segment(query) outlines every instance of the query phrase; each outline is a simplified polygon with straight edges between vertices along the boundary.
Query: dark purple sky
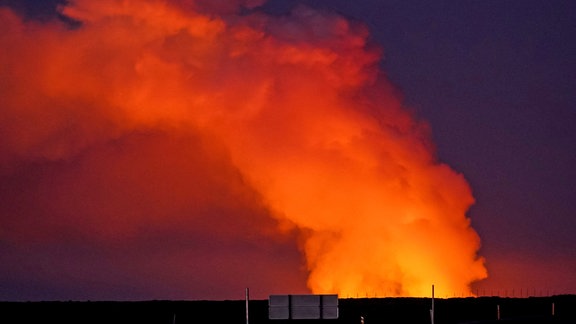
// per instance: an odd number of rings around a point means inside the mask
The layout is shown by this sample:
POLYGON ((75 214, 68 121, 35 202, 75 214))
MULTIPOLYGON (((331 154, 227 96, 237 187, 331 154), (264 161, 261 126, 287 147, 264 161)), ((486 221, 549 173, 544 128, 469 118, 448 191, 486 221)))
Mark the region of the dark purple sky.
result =
POLYGON ((452 1, 434 4, 424 1, 397 2, 388 5, 380 4, 356 14, 371 25, 378 41, 384 44, 387 53, 384 68, 405 93, 408 103, 415 107, 432 125, 439 156, 464 174, 471 183, 477 202, 470 212, 470 216, 483 241, 482 253, 487 256, 489 272, 498 279, 498 268, 510 263, 514 264, 518 285, 551 282, 560 277, 568 282, 554 284, 550 289, 574 293, 576 266, 576 222, 574 213, 576 209, 575 169, 576 155, 576 94, 574 90, 576 70, 576 47, 573 40, 576 35, 576 3, 569 1, 452 1), (539 268, 542 272, 524 276, 523 272, 530 273, 529 268, 539 268))
MULTIPOLYGON (((491 278, 478 287, 506 288, 502 281, 510 281, 509 285, 527 289, 533 285, 564 293, 574 293, 576 288, 576 186, 576 79, 576 2, 565 1, 361 1, 332 0, 328 1, 302 1, 312 6, 331 8, 369 24, 375 41, 384 47, 383 69, 404 94, 407 103, 431 124, 439 158, 464 174, 470 183, 477 201, 468 214, 482 239, 481 254, 485 256, 491 278)), ((288 5, 296 1, 276 1, 288 5)))
MULTIPOLYGON (((535 290, 545 293, 576 293, 576 167, 576 1, 463 1, 301 0, 274 0, 265 6, 268 11, 276 14, 285 13, 298 3, 338 12, 368 25, 374 42, 383 47, 382 69, 403 94, 407 106, 414 108, 420 117, 430 123, 439 159, 463 174, 471 185, 476 202, 468 214, 482 241, 481 255, 485 257, 490 278, 474 286, 479 291, 535 290)), ((36 17, 51 17, 54 1, 5 1, 0 1, 36 17)), ((19 296, 0 291, 0 299, 13 299, 19 296)), ((65 298, 66 293, 54 294, 65 298)))

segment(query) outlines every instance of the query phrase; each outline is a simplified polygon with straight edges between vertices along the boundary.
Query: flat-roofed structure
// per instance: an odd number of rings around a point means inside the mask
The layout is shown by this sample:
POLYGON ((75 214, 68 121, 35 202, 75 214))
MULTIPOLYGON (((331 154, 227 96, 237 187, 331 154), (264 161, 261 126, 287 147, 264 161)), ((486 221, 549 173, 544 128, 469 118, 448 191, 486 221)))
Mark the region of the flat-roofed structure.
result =
POLYGON ((308 319, 338 319, 338 295, 334 294, 330 294, 316 295, 310 294, 308 295, 270 295, 268 304, 269 312, 269 319, 273 320, 308 319))

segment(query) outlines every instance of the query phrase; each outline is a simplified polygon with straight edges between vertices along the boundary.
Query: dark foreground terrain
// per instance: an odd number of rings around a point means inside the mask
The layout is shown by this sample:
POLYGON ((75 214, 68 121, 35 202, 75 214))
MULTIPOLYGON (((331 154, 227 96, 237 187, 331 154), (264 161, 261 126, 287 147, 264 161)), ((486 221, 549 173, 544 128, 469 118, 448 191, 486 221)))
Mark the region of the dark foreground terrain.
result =
MULTIPOLYGON (((57 323, 62 324, 189 324, 197 323, 240 324, 246 323, 245 300, 231 301, 150 301, 128 302, 89 301, 83 302, 0 302, 0 323, 31 324, 57 323)), ((512 298, 490 297, 435 299, 435 324, 468 323, 576 323, 576 294, 547 297, 512 298), (496 320, 500 309, 500 321, 496 320)), ((339 299, 339 318, 331 320, 268 320, 268 300, 250 300, 249 305, 249 316, 248 320, 250 324, 353 324, 360 324, 363 316, 365 324, 380 323, 430 323, 431 298, 360 298, 360 299, 339 299)))

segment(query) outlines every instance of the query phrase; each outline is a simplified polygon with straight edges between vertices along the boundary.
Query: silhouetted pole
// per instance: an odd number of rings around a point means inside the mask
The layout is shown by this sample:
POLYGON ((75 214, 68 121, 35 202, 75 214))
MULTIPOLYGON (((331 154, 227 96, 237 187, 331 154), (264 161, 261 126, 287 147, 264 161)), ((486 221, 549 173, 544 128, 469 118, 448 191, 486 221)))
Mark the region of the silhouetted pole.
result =
POLYGON ((497 305, 497 320, 500 320, 500 305, 497 305))
POLYGON ((432 294, 431 307, 430 312, 431 320, 431 324, 434 324, 434 285, 432 285, 432 294))
POLYGON ((246 320, 246 324, 249 324, 249 288, 246 288, 245 291, 245 306, 246 320))

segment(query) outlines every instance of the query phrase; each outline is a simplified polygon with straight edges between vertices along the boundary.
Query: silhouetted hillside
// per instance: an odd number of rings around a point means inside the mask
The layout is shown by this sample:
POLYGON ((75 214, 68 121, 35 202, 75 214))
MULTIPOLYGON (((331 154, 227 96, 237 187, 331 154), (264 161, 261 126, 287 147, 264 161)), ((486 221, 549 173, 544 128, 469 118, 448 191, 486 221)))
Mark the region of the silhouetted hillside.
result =
MULTIPOLYGON (((199 323, 240 324, 246 323, 245 300, 232 301, 161 301, 115 302, 104 301, 92 302, 0 302, 1 323, 32 324, 54 323, 65 324, 185 324, 199 323)), ((435 324, 470 323, 576 323, 576 295, 571 295, 546 297, 512 298, 491 297, 435 299, 435 324), (499 308, 501 320, 496 321, 499 308), (554 316, 551 315, 554 306, 554 316)), ((365 324, 404 323, 430 323, 431 298, 360 298, 360 299, 339 299, 339 318, 335 320, 268 320, 268 300, 250 300, 249 305, 249 324, 308 324, 312 323, 339 324, 359 324, 363 316, 365 324)))

